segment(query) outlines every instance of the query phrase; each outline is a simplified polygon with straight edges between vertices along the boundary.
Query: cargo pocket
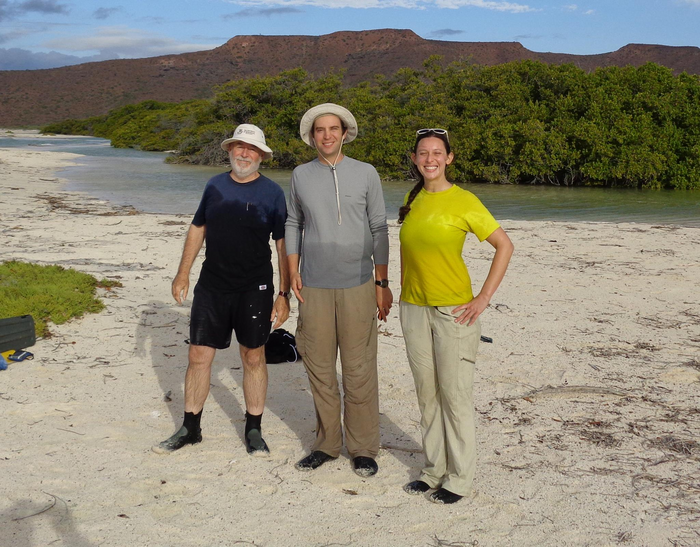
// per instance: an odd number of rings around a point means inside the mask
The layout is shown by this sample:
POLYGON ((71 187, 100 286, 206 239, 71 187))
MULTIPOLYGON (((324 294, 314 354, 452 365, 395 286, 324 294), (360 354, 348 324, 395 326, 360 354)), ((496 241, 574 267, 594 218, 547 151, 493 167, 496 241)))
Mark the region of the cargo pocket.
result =
POLYGON ((480 338, 481 328, 480 320, 478 318, 473 325, 461 324, 455 322, 455 315, 451 313, 455 306, 436 306, 435 308, 445 319, 450 321, 453 330, 455 341, 458 345, 458 353, 460 360, 475 364, 477 355, 480 338))
POLYGON ((366 289, 367 306, 370 311, 370 318, 367 330, 367 335, 365 349, 365 357, 368 362, 376 362, 378 341, 378 323, 376 303, 376 291, 374 283, 371 281, 367 283, 370 287, 366 289))
POLYGON ((296 344, 296 348, 299 355, 304 359, 306 346, 305 341, 306 343, 303 327, 303 316, 302 312, 303 304, 300 304, 298 310, 299 308, 299 313, 295 335, 296 344))
POLYGON ((366 360, 369 362, 376 361, 377 354, 378 338, 378 320, 375 312, 368 331, 367 344, 366 342, 365 350, 366 360))
POLYGON ((478 348, 480 340, 481 328, 480 320, 478 318, 472 326, 464 325, 457 325, 460 331, 459 351, 460 359, 468 362, 472 364, 476 363, 478 348))

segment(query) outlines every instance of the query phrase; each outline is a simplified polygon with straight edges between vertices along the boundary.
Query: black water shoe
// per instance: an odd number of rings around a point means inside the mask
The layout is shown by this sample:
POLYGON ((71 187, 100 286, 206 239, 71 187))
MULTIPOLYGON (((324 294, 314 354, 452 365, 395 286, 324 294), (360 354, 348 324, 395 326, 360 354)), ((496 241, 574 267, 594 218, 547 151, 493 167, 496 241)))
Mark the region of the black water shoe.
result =
POLYGON ((427 483, 421 480, 415 480, 410 482, 403 487, 404 491, 409 494, 413 495, 417 495, 425 493, 431 488, 427 483))
POLYGON ((462 499, 463 496, 453 493, 443 488, 440 488, 430 495, 429 499, 433 502, 439 504, 452 504, 462 499))
POLYGON ((270 451, 266 443, 262 437, 260 429, 251 429, 246 434, 245 439, 246 447, 248 454, 255 456, 260 455, 266 455, 270 453, 270 451))
POLYGON ((295 466, 299 471, 310 471, 319 467, 328 461, 331 460, 337 459, 337 457, 333 457, 319 450, 311 452, 312 453, 298 461, 295 466))
POLYGON ((376 462, 373 458, 362 456, 358 456, 353 459, 353 464, 354 472, 358 475, 363 477, 367 477, 375 475, 378 471, 378 466, 376 462))
POLYGON ((176 433, 166 440, 152 447, 153 452, 160 454, 165 454, 173 452, 189 444, 195 444, 202 441, 201 429, 191 433, 190 433, 187 428, 183 425, 176 433))

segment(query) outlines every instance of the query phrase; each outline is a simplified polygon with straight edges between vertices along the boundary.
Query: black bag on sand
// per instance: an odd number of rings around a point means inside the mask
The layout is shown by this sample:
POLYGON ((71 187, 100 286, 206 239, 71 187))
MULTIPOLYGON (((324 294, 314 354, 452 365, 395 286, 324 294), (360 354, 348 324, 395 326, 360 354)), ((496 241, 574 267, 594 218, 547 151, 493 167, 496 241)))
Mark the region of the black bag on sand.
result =
POLYGON ((266 362, 270 364, 275 364, 287 362, 296 362, 299 357, 296 348, 296 343, 294 335, 281 328, 277 328, 271 333, 265 347, 265 352, 266 362))
POLYGON ((15 317, 0 319, 0 352, 4 352, 10 350, 20 350, 32 346, 36 343, 36 335, 34 321, 31 315, 24 315, 15 317))

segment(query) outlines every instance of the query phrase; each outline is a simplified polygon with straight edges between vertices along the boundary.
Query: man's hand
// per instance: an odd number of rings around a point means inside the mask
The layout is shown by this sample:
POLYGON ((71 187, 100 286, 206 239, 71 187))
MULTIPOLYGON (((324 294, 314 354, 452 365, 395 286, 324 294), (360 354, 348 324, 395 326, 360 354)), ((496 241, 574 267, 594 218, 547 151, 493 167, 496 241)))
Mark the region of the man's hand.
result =
POLYGON ((291 288, 299 302, 303 303, 305 301, 301 295, 301 290, 303 286, 301 275, 299 272, 297 272, 290 275, 291 288))
POLYGON ((181 305, 187 297, 189 286, 189 275, 181 274, 177 274, 172 283, 172 294, 175 300, 181 305))
POLYGON ((272 313, 270 319, 271 322, 274 321, 273 329, 277 329, 288 319, 290 311, 290 306, 288 298, 280 295, 276 299, 274 303, 272 313))
POLYGON ((389 288, 381 288, 380 286, 376 286, 377 308, 377 318, 385 322, 386 322, 393 303, 393 294, 389 288))
POLYGON ((187 297, 189 288, 189 275, 193 264, 204 242, 206 234, 206 225, 198 226, 191 224, 188 231, 180 263, 175 277, 172 283, 171 291, 175 300, 181 305, 187 297))

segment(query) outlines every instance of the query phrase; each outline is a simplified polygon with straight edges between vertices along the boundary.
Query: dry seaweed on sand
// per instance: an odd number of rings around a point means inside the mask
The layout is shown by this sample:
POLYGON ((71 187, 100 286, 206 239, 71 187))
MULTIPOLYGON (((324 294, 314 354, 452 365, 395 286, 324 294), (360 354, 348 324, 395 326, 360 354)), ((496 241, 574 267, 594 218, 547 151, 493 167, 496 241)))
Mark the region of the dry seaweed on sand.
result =
POLYGON ((532 390, 525 394, 498 399, 502 402, 512 401, 520 399, 534 399, 540 397, 569 397, 585 395, 608 395, 622 397, 628 396, 628 392, 597 386, 587 386, 583 385, 573 386, 554 386, 549 385, 532 390))
POLYGON ((38 194, 35 197, 46 202, 49 206, 51 211, 63 211, 72 214, 91 214, 101 216, 138 215, 139 211, 130 205, 118 206, 110 204, 96 202, 91 206, 79 205, 77 200, 71 196, 61 196, 46 194, 38 194))
POLYGON ((670 435, 666 435, 652 439, 651 439, 646 442, 647 447, 656 448, 666 452, 672 452, 686 456, 690 456, 700 448, 700 444, 694 440, 682 439, 678 437, 670 435))

